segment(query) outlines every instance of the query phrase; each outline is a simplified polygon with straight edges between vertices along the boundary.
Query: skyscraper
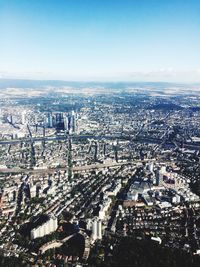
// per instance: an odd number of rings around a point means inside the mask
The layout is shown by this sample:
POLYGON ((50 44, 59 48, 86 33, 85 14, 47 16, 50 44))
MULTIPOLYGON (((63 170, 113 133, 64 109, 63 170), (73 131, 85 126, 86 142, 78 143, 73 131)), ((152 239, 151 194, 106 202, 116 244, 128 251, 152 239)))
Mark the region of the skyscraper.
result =
POLYGON ((27 124, 27 112, 24 110, 22 113, 21 121, 23 125, 27 124))
POLYGON ((69 117, 66 115, 64 115, 64 130, 69 131, 69 117))

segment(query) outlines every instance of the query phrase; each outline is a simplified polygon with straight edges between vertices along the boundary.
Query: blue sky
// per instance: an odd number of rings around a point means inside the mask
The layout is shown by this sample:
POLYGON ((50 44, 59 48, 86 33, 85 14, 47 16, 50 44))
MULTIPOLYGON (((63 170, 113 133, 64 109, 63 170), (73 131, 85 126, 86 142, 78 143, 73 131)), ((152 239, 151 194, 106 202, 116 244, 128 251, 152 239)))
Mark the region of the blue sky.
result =
POLYGON ((23 77, 38 79, 95 80, 172 81, 200 81, 200 0, 195 0, 0 0, 0 77, 23 77))

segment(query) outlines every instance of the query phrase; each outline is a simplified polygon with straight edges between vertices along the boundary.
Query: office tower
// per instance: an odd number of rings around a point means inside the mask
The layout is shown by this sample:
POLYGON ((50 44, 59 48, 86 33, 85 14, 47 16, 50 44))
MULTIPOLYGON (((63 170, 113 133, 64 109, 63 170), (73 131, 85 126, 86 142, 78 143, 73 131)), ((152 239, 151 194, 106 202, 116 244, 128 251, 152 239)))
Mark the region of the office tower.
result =
POLYGON ((44 223, 36 228, 32 229, 31 232, 31 239, 33 239, 37 238, 42 237, 51 233, 55 231, 56 231, 56 230, 58 226, 58 222, 56 217, 52 216, 50 216, 48 220, 44 223))
POLYGON ((22 112, 22 114, 21 121, 23 125, 27 124, 27 114, 25 110, 22 112))
POLYGON ((95 241, 97 238, 97 221, 95 218, 92 224, 92 236, 95 241))
POLYGON ((70 123, 72 132, 75 133, 76 131, 76 113, 73 111, 72 110, 71 117, 71 122, 70 123))
POLYGON ((13 116, 11 114, 9 120, 12 125, 13 123, 13 116))
POLYGON ((47 122, 47 127, 52 128, 53 126, 53 117, 51 113, 48 113, 47 122))
POLYGON ((103 148, 103 153, 105 157, 106 154, 106 143, 104 143, 103 148))
POLYGON ((96 217, 95 217, 92 223, 92 236, 93 240, 100 239, 102 239, 102 221, 100 220, 96 217))
POLYGON ((45 127, 43 127, 43 136, 44 138, 46 134, 45 130, 45 127))
POLYGON ((152 174, 154 169, 154 164, 155 163, 152 162, 148 163, 148 169, 152 174))
POLYGON ((69 118, 66 114, 63 119, 64 119, 64 130, 69 131, 69 118))
POLYGON ((159 171, 157 169, 156 174, 156 185, 159 186, 160 182, 160 180, 159 171))
POLYGON ((56 113, 56 124, 60 124, 62 121, 62 117, 63 117, 62 113, 56 113))
POLYGON ((97 161, 98 149, 98 144, 99 143, 95 142, 94 147, 94 161, 96 162, 97 161))
POLYGON ((101 220, 98 220, 97 223, 97 237, 98 239, 102 239, 102 224, 101 220))

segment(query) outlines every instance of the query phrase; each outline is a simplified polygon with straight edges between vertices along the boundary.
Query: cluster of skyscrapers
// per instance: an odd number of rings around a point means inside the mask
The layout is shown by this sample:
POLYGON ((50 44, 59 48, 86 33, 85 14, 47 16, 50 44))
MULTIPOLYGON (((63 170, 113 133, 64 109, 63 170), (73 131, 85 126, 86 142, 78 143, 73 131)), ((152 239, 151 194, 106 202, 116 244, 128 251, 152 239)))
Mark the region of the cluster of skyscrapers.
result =
POLYGON ((51 128, 54 127, 59 130, 64 130, 70 133, 75 132, 76 132, 77 126, 77 117, 78 119, 77 113, 76 113, 73 111, 69 113, 61 113, 63 112, 55 113, 48 113, 46 117, 45 125, 47 128, 51 128))

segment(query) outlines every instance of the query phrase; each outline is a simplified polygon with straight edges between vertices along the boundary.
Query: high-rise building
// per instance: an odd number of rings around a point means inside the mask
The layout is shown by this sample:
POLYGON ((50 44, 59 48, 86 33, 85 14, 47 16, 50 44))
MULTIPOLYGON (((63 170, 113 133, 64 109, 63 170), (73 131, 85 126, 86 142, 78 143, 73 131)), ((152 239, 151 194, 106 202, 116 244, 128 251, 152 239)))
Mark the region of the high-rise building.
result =
POLYGON ((62 121, 62 113, 56 113, 56 124, 60 124, 62 121))
POLYGON ((55 231, 56 231, 56 230, 58 226, 57 218, 53 216, 50 216, 48 220, 43 224, 39 226, 38 227, 31 230, 31 239, 36 239, 34 238, 42 237, 51 233, 55 231))
POLYGON ((30 192, 31 198, 34 198, 36 195, 36 188, 37 190, 36 185, 32 185, 31 187, 30 185, 30 192))
POLYGON ((51 113, 48 113, 47 122, 49 128, 52 128, 53 126, 53 117, 51 113))
POLYGON ((12 125, 13 123, 13 118, 12 113, 9 117, 9 121, 12 125))
POLYGON ((97 223, 97 237, 98 239, 102 239, 102 224, 101 220, 98 220, 97 223))
POLYGON ((66 114, 63 119, 64 119, 64 130, 69 131, 69 118, 66 114))
POLYGON ((27 124, 27 112, 24 110, 22 113, 21 121, 23 125, 27 124))
POLYGON ((95 217, 92 222, 92 238, 95 242, 96 239, 102 239, 102 222, 99 218, 98 220, 98 217, 95 217))
POLYGON ((158 187, 163 180, 163 175, 161 171, 162 170, 157 170, 156 173, 156 184, 158 187))
POLYGON ((92 237, 95 241, 97 238, 97 220, 95 219, 92 224, 92 237))
POLYGON ((152 174, 154 169, 154 164, 155 163, 152 162, 148 163, 148 169, 152 174))
POLYGON ((72 112, 71 115, 71 124, 70 122, 71 126, 71 129, 74 134, 76 131, 76 114, 73 110, 72 112))

